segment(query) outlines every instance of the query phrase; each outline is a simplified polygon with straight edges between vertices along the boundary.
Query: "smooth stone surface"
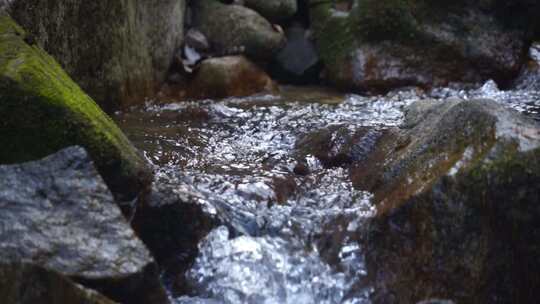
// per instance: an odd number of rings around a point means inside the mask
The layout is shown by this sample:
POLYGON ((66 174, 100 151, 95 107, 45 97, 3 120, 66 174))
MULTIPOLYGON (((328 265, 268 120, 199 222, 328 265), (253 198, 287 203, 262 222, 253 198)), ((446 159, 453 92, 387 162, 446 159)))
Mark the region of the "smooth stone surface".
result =
POLYGON ((227 54, 231 52, 235 49, 243 49, 246 56, 258 60, 266 60, 270 58, 282 48, 286 43, 284 34, 276 31, 268 21, 251 9, 237 5, 227 5, 214 0, 201 0, 194 3, 194 26, 202 32, 208 39, 214 52, 218 54, 227 54))
POLYGON ((246 96, 264 92, 272 92, 278 89, 270 77, 263 70, 243 56, 228 56, 208 59, 201 62, 200 66, 188 86, 187 96, 193 98, 201 99, 206 98, 218 98, 246 96))
POLYGON ((263 16, 269 20, 273 22, 278 22, 287 20, 294 16, 298 9, 297 0, 271 0, 273 1, 265 0, 244 0, 244 5, 256 11, 263 16))
POLYGON ((286 30, 287 42, 286 46, 276 55, 274 62, 270 67, 271 72, 274 77, 287 83, 314 83, 318 80, 320 69, 318 66, 320 62, 314 43, 307 38, 307 30, 298 24, 290 27, 286 30))

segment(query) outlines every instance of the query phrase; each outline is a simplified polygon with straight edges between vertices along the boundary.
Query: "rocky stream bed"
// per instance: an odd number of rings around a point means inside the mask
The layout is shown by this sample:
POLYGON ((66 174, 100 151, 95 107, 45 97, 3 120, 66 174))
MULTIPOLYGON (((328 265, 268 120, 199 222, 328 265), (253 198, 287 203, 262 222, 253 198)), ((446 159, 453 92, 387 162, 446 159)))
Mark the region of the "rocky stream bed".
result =
MULTIPOLYGON (((371 303, 372 295, 383 293, 368 271, 374 268, 366 264, 366 249, 369 245, 371 220, 378 215, 373 193, 361 190, 363 186, 353 185, 354 165, 371 157, 382 134, 388 130, 404 124, 404 110, 417 101, 427 99, 441 100, 454 97, 465 100, 490 99, 489 103, 517 110, 535 119, 540 119, 539 91, 499 91, 492 81, 479 88, 472 90, 435 89, 427 94, 413 88, 393 92, 382 96, 366 97, 352 94, 344 95, 317 88, 282 88, 282 94, 161 105, 149 103, 144 107, 116 114, 116 121, 157 170, 157 182, 183 194, 184 203, 199 204, 202 211, 195 216, 211 218, 205 221, 207 232, 191 251, 184 248, 162 255, 170 261, 176 259, 190 262, 189 268, 179 271, 173 266, 165 269, 165 281, 176 303, 371 303), (358 130, 363 130, 360 138, 350 135, 358 130)), ((452 176, 461 170, 464 160, 455 163, 444 175, 452 176)), ((539 134, 537 129, 533 142, 538 143, 539 134)), ((463 154, 465 158, 472 153, 468 148, 463 154)), ((178 231, 185 237, 186 231, 178 231)), ((198 239, 193 235, 190 242, 198 239)))

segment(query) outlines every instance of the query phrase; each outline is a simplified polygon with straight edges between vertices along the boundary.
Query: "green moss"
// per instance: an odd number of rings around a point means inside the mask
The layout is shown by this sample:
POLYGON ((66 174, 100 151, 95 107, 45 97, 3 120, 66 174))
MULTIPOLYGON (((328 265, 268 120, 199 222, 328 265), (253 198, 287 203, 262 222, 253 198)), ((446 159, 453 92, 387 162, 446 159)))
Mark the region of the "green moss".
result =
POLYGON ((356 45, 354 28, 349 17, 336 15, 332 14, 332 6, 330 2, 315 4, 310 11, 318 49, 321 57, 327 66, 334 66, 341 59, 352 51, 356 45))
POLYGON ((409 39, 413 37, 417 31, 417 24, 412 12, 411 4, 406 0, 361 0, 358 5, 352 16, 354 23, 361 38, 370 41, 377 41, 394 39, 401 40, 409 39))
POLYGON ((33 160, 55 152, 67 146, 78 145, 85 147, 91 155, 99 170, 113 192, 131 198, 146 184, 151 180, 147 166, 127 139, 114 123, 69 77, 55 60, 36 45, 31 45, 32 41, 20 27, 8 16, 2 14, 0 21, 0 112, 2 119, 0 123, 0 163, 11 163, 33 160))
POLYGON ((337 12, 330 1, 313 2, 310 11, 318 51, 330 74, 339 74, 340 68, 347 60, 353 50, 363 43, 369 43, 387 40, 393 40, 412 41, 411 37, 417 36, 417 25, 408 1, 404 0, 361 0, 350 13, 337 12))

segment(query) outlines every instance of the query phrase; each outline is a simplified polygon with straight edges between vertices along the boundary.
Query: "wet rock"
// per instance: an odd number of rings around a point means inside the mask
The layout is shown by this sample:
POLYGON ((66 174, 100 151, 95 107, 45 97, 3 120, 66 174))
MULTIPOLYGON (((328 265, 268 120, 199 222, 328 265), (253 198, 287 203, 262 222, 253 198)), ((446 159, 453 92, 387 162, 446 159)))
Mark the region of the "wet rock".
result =
POLYGON ((0 215, 0 261, 22 261, 35 263, 56 271, 87 287, 98 290, 111 299, 125 303, 169 303, 159 280, 156 264, 143 244, 134 234, 85 151, 78 147, 70 147, 40 161, 14 165, 0 166, 0 204, 2 211, 0 215))
POLYGON ((320 160, 325 167, 333 167, 346 166, 363 159, 370 154, 378 139, 383 133, 373 128, 364 128, 352 129, 346 126, 334 125, 307 134, 299 139, 295 145, 295 157, 301 161, 295 168, 295 172, 302 175, 305 171, 302 162, 307 156, 311 155, 320 160))
POLYGON ((294 16, 298 9, 296 0, 276 0, 272 1, 262 0, 245 0, 244 5, 256 11, 263 16, 269 20, 276 23, 282 21, 289 19, 294 16))
POLYGON ((314 45, 308 38, 307 31, 299 24, 295 24, 287 29, 286 33, 287 39, 287 45, 279 52, 270 68, 273 76, 287 83, 316 83, 320 72, 319 63, 319 58, 314 45))
POLYGON ((27 34, 8 15, 0 15, 0 117, 0 163, 14 163, 38 159, 68 146, 79 145, 87 149, 102 176, 117 199, 131 201, 152 181, 152 173, 147 164, 112 120, 76 85, 55 60, 38 47, 29 45, 24 41, 27 34))
POLYGON ((408 110, 403 128, 390 130, 380 138, 373 153, 354 166, 351 173, 354 184, 359 188, 374 193, 373 201, 377 206, 377 215, 371 224, 372 231, 367 247, 368 272, 371 276, 376 291, 373 297, 374 303, 390 303, 413 302, 436 297, 452 299, 459 303, 516 303, 532 301, 539 296, 536 287, 540 283, 539 278, 525 274, 540 270, 537 257, 540 252, 540 214, 537 204, 540 198, 540 126, 535 122, 490 100, 465 101, 455 99, 443 101, 423 101, 414 103, 408 110))
POLYGON ((246 7, 235 5, 226 5, 214 0, 202 0, 194 3, 195 19, 195 25, 208 39, 214 52, 224 54, 230 53, 230 50, 241 48, 248 57, 255 59, 269 59, 283 47, 285 43, 285 38, 283 34, 275 30, 270 23, 254 11, 246 7))
POLYGON ((175 293, 184 294, 189 291, 185 281, 185 273, 192 264, 198 254, 198 244, 211 230, 218 226, 219 220, 199 203, 200 198, 198 194, 194 193, 182 186, 158 182, 154 186, 152 191, 138 209, 132 224, 138 235, 145 243, 151 251, 162 268, 166 270, 166 278, 171 281, 175 293))
POLYGON ((34 35, 36 42, 55 58, 75 81, 107 111, 144 102, 146 97, 153 97, 159 84, 165 80, 174 53, 182 44, 185 0, 167 0, 157 3, 136 0, 120 1, 109 1, 105 0, 93 1, 74 0, 67 3, 61 0, 42 1, 24 0, 9 0, 9 13, 21 26, 34 35))
POLYGON ((540 91, 540 43, 534 43, 529 50, 529 59, 527 63, 523 68, 518 78, 514 81, 513 88, 520 90, 533 90, 540 91))
POLYGON ((202 61, 191 82, 190 82, 187 95, 192 98, 223 98, 233 96, 247 96, 263 92, 272 92, 278 89, 272 80, 263 70, 243 56, 228 56, 226 57, 212 58, 202 61))
POLYGON ((58 303, 73 304, 111 304, 115 303, 96 292, 85 288, 56 272, 36 265, 25 263, 0 263, 0 295, 3 304, 54 304, 58 303))
POLYGON ((313 26, 320 56, 325 64, 327 81, 342 88, 366 91, 386 91, 397 87, 413 85, 426 87, 446 85, 453 82, 475 83, 493 79, 506 86, 518 73, 523 62, 524 30, 514 30, 504 27, 492 11, 476 7, 476 4, 445 8, 440 4, 418 4, 414 6, 406 2, 397 0, 381 2, 374 0, 359 1, 350 13, 337 12, 330 3, 322 2, 312 5, 313 26))

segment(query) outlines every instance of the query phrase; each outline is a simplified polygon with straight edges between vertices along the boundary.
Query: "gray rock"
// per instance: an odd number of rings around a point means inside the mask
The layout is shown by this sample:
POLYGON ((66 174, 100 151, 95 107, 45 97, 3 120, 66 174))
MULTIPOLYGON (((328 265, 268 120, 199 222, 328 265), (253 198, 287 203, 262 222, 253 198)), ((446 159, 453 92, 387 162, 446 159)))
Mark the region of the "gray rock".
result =
POLYGON ((201 31, 208 39, 215 53, 226 54, 230 53, 232 49, 239 48, 244 48, 246 56, 256 59, 269 59, 283 47, 285 43, 285 36, 281 33, 274 29, 270 23, 254 11, 246 7, 235 5, 227 5, 214 0, 201 0, 194 3, 195 27, 201 31))
POLYGON ((95 1, 73 0, 69 1, 55 0, 45 1, 23 0, 3 1, 13 18, 22 26, 33 35, 37 43, 56 59, 76 82, 104 108, 108 110, 145 101, 145 97, 153 95, 158 84, 164 81, 174 53, 182 44, 185 0, 167 0, 158 2, 133 0, 123 1, 109 1, 101 0, 95 1))
POLYGON ((159 280, 156 265, 142 242, 138 240, 116 205, 111 194, 95 169, 92 162, 85 151, 78 147, 70 147, 40 161, 14 165, 0 166, 0 209, 0 261, 20 261, 31 262, 57 271, 88 287, 98 290, 114 300, 126 303, 168 303, 167 299, 159 280))
POLYGON ((195 29, 192 29, 188 30, 185 36, 185 44, 190 47, 200 52, 208 51, 210 49, 210 45, 205 35, 199 31, 195 29))
POLYGON ((312 41, 308 39, 307 31, 300 25, 293 25, 287 29, 286 33, 287 39, 287 44, 277 55, 275 60, 276 66, 272 67, 278 75, 282 75, 282 78, 295 82, 301 82, 306 79, 318 77, 318 73, 315 69, 320 60, 315 47, 312 41), (311 75, 315 72, 317 75, 311 75))
POLYGON ((115 302, 92 290, 87 289, 75 283, 57 272, 33 264, 25 263, 0 263, 0 295, 3 304, 55 304, 59 303, 66 304, 114 304, 115 302))
POLYGON ((276 23, 282 21, 289 19, 294 16, 298 9, 297 0, 275 0, 271 1, 265 0, 245 0, 244 5, 256 11, 263 16, 269 20, 276 23))
POLYGON ((514 88, 520 90, 533 90, 540 91, 540 43, 534 43, 529 50, 529 59, 528 63, 524 66, 519 76, 514 82, 513 85, 514 88))

